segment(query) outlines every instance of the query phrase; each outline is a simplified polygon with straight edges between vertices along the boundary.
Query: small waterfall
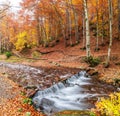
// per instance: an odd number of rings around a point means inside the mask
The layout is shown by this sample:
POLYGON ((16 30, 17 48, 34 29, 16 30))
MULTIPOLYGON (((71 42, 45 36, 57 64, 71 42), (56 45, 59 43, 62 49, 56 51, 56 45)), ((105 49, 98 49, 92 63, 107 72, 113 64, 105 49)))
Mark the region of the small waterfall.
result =
POLYGON ((94 107, 94 102, 100 97, 107 96, 107 91, 110 91, 112 87, 104 85, 99 83, 100 82, 94 82, 90 76, 84 71, 82 71, 77 74, 72 76, 65 81, 63 82, 59 82, 59 83, 54 85, 49 88, 46 89, 42 91, 38 91, 33 98, 33 102, 36 108, 41 110, 48 115, 50 115, 53 113, 64 110, 86 110, 91 108, 94 107), (103 89, 103 86, 106 86, 106 89, 103 89))
POLYGON ((65 88, 65 86, 62 82, 58 82, 60 83, 54 85, 49 88, 46 89, 42 91, 38 91, 35 95, 35 96, 39 96, 41 98, 55 93, 64 88, 65 88))
MULTIPOLYGON (((103 92, 103 94, 99 94, 99 92, 97 92, 97 90, 93 93, 92 90, 94 90, 95 88, 93 89, 94 85, 95 84, 96 86, 96 83, 94 83, 92 81, 92 77, 91 79, 85 71, 82 71, 77 74, 72 76, 69 78, 64 82, 60 82, 42 91, 38 91, 33 98, 33 102, 37 109, 43 110, 47 115, 52 113, 64 110, 84 110, 88 109, 92 107, 94 107, 94 105, 88 102, 89 98, 91 99, 91 100, 101 96, 105 96, 106 94, 106 92, 103 92)), ((101 91, 102 86, 96 88, 99 91, 101 91)))

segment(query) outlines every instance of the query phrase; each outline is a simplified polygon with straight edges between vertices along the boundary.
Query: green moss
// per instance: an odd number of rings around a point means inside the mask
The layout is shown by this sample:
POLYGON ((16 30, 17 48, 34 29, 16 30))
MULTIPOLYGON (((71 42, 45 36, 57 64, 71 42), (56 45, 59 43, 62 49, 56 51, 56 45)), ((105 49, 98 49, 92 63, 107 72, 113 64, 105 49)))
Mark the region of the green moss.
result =
POLYGON ((62 111, 55 114, 53 115, 56 116, 94 116, 96 115, 92 112, 88 111, 76 111, 72 110, 74 111, 70 110, 66 110, 68 111, 62 111))
POLYGON ((6 62, 16 63, 17 62, 21 62, 25 59, 14 56, 12 56, 8 59, 6 59, 6 62))
POLYGON ((22 108, 18 108, 18 112, 22 112, 24 110, 22 108))
POLYGON ((27 104, 32 105, 33 103, 31 98, 25 98, 23 101, 24 104, 27 104))
POLYGON ((31 112, 26 112, 25 116, 31 116, 31 112))
POLYGON ((38 52, 36 51, 35 50, 32 54, 32 57, 37 59, 38 58, 42 55, 38 52))

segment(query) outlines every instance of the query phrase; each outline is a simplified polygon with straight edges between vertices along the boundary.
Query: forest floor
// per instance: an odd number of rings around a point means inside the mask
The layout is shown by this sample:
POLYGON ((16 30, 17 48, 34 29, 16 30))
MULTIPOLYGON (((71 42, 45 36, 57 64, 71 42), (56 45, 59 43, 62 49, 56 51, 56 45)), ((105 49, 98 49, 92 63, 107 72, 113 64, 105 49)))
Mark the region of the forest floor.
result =
MULTIPOLYGON (((84 69, 89 67, 90 66, 86 63, 85 63, 83 59, 84 59, 86 55, 86 51, 84 50, 82 50, 82 43, 79 44, 73 47, 67 46, 69 47, 65 47, 63 43, 65 42, 61 41, 55 47, 51 47, 45 48, 41 47, 39 48, 33 49, 33 51, 30 50, 28 53, 28 51, 24 53, 26 57, 27 56, 33 58, 34 56, 34 52, 35 50, 40 52, 39 60, 36 60, 32 62, 28 62, 24 61, 21 63, 26 64, 39 67, 39 66, 48 67, 60 67, 84 69), (31 56, 30 54, 31 52, 31 56)), ((91 47, 91 54, 92 56, 100 59, 101 61, 99 65, 95 67, 93 67, 94 69, 99 71, 101 74, 102 75, 100 79, 101 79, 107 82, 113 82, 116 78, 120 79, 120 41, 116 39, 113 40, 113 44, 111 54, 111 59, 109 68, 105 68, 104 65, 106 61, 107 57, 108 47, 109 42, 107 41, 105 41, 105 46, 100 45, 99 48, 100 49, 99 51, 95 51, 96 44, 95 42, 95 38, 93 38, 93 39, 91 42, 92 46, 91 47)))
MULTIPOLYGON (((26 58, 19 58, 11 57, 10 59, 4 60, 6 59, 4 55, 0 55, 0 60, 3 61, 20 63, 37 67, 41 67, 40 66, 49 68, 52 67, 58 68, 62 67, 67 68, 71 68, 84 69, 89 67, 89 65, 83 61, 83 57, 84 58, 86 54, 85 50, 82 50, 82 43, 79 44, 73 47, 64 47, 63 43, 61 40, 60 43, 59 43, 54 47, 42 48, 44 47, 37 48, 30 50, 25 51, 21 54, 25 57, 26 57, 30 58, 26 60, 26 58), (36 50, 40 52, 35 53, 36 50)), ((44 114, 41 114, 35 111, 33 107, 27 104, 23 104, 22 102, 25 98, 26 100, 25 96, 21 95, 21 91, 25 91, 15 83, 8 79, 5 75, 1 74, 0 77, 0 116, 28 116, 27 114, 31 113, 32 111, 31 116, 41 116, 44 114), (9 94, 8 98, 7 95, 7 94, 9 94)), ((119 41, 115 39, 113 42, 112 52, 110 66, 109 68, 104 68, 104 64, 106 60, 107 56, 108 44, 108 42, 106 42, 105 46, 100 46, 100 50, 96 52, 94 50, 95 46, 95 42, 93 40, 92 44, 91 51, 92 56, 97 57, 98 57, 101 59, 101 63, 97 66, 93 68, 101 73, 100 79, 106 81, 104 82, 114 83, 115 78, 120 79, 120 41, 119 41)))
POLYGON ((22 87, 20 87, 15 83, 9 79, 7 78, 8 77, 2 74, 0 74, 0 116, 45 116, 41 113, 40 112, 36 112, 36 111, 33 107, 33 106, 26 103, 24 103, 27 99, 24 94, 25 91, 24 91, 22 87))

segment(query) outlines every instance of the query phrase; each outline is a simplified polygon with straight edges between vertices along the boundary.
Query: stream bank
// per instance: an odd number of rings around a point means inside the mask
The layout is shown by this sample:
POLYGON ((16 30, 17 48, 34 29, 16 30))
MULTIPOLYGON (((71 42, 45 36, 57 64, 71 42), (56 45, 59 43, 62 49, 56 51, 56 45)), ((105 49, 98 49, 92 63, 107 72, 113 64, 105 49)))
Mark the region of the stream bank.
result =
MULTIPOLYGON (((52 86, 53 85, 57 84, 59 81, 63 81, 67 79, 81 71, 81 69, 69 68, 61 68, 63 67, 53 68, 36 67, 26 66, 28 65, 17 64, 1 62, 0 65, 0 69, 2 73, 8 75, 8 78, 19 84, 19 86, 21 86, 25 88, 27 92, 27 96, 29 97, 33 97, 33 96, 38 90, 41 91, 46 89, 52 86)), ((99 73, 93 69, 89 68, 85 70, 91 75, 92 75, 92 78, 95 83, 97 82, 102 83, 100 82, 99 82, 97 78, 99 73)), ((108 94, 115 91, 115 88, 111 89, 111 85, 110 84, 110 89, 106 89, 105 94, 107 91, 107 95, 108 94)), ((94 90, 97 91, 99 91, 92 88, 89 86, 88 85, 88 90, 93 92, 94 90)), ((104 83, 105 88, 108 85, 104 83)), ((97 99, 94 98, 94 103, 97 99)), ((100 92, 103 92, 104 94, 104 90, 100 92)), ((87 100, 90 102, 92 101, 87 100)))

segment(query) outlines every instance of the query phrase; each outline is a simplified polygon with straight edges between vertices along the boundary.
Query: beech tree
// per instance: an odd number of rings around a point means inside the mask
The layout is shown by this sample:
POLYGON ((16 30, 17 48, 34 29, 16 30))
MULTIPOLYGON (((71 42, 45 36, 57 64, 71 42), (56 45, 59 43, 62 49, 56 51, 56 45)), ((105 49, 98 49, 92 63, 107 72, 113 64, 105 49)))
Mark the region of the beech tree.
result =
POLYGON ((78 18, 78 14, 77 10, 78 10, 75 6, 73 0, 71 0, 71 4, 74 16, 74 20, 75 32, 75 37, 76 43, 79 43, 80 42, 79 38, 79 34, 78 27, 79 29, 78 18))
POLYGON ((118 37, 120 41, 120 0, 118 0, 118 37))
POLYGON ((96 23, 96 46, 95 50, 98 51, 99 47, 99 36, 98 38, 99 34, 99 0, 96 0, 96 20, 97 18, 96 23))
POLYGON ((83 0, 84 9, 85 15, 85 19, 86 33, 86 55, 88 59, 91 55, 90 52, 90 36, 89 23, 88 11, 87 0, 83 0))
POLYGON ((109 33, 110 39, 109 43, 108 52, 107 63, 107 67, 109 65, 111 53, 112 41, 112 32, 113 34, 112 29, 112 25, 113 13, 112 4, 112 0, 108 0, 109 10, 109 33))

